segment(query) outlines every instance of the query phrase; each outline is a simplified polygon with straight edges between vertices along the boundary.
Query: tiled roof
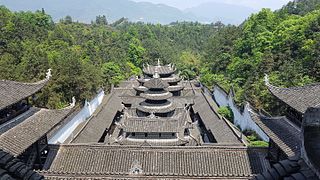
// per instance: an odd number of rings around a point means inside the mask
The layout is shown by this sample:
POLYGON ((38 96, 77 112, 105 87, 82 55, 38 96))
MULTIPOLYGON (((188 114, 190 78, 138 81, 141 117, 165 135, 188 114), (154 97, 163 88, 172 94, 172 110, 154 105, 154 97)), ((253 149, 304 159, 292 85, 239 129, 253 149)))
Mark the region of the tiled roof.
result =
POLYGON ((299 180, 319 180, 316 176, 303 160, 303 159, 298 158, 294 157, 286 160, 280 161, 280 162, 273 165, 273 167, 255 177, 254 180, 265 180, 278 179, 299 180))
POLYGON ((146 92, 141 94, 140 96, 145 99, 152 100, 164 100, 168 99, 172 97, 172 93, 168 92, 160 92, 156 94, 149 91, 146 92))
POLYGON ((185 120, 181 119, 173 119, 149 118, 130 118, 125 120, 124 125, 124 130, 127 132, 169 132, 167 133, 174 132, 179 132, 186 122, 185 120))
POLYGON ((268 79, 266 79, 266 85, 267 85, 270 92, 275 96, 288 105, 296 110, 301 113, 305 113, 306 109, 310 107, 320 107, 320 83, 318 84, 314 84, 301 87, 283 88, 278 87, 271 85, 268 81, 268 79))
POLYGON ((181 81, 181 77, 180 79, 178 76, 175 76, 167 78, 162 78, 163 81, 169 83, 176 83, 181 81))
POLYGON ((14 127, 22 122, 29 117, 31 117, 34 113, 38 111, 38 108, 31 108, 25 112, 17 117, 16 117, 5 123, 0 125, 0 135, 4 133, 10 129, 14 127))
POLYGON ((19 160, 8 153, 3 151, 4 150, 0 150, 0 179, 7 180, 23 179, 28 180, 40 180, 44 177, 35 172, 28 166, 24 163, 19 160))
POLYGON ((277 117, 270 118, 261 116, 253 112, 249 112, 252 118, 255 122, 269 137, 275 143, 279 146, 279 147, 288 157, 298 155, 300 154, 301 145, 301 141, 300 132, 298 128, 293 126, 285 117, 281 117, 275 118, 277 117))
POLYGON ((262 149, 222 147, 170 147, 133 147, 115 146, 63 145, 58 151, 57 155, 48 171, 44 173, 48 176, 65 176, 72 175, 72 177, 82 176, 83 177, 94 177, 99 175, 106 177, 116 175, 119 177, 126 177, 132 175, 133 164, 139 164, 140 169, 139 174, 140 177, 152 177, 199 178, 208 178, 212 177, 229 178, 245 177, 248 178, 254 175, 262 172, 269 167, 266 158, 266 149, 262 149))
POLYGON ((217 142, 218 143, 241 143, 232 130, 224 120, 218 116, 212 106, 215 104, 215 103, 212 98, 204 93, 201 93, 197 92, 196 95, 195 99, 195 103, 193 106, 195 113, 198 113, 205 126, 207 130, 210 130, 217 142))
POLYGON ((51 130, 61 121, 68 116, 73 109, 69 107, 65 109, 60 110, 38 109, 33 115, 28 117, 22 122, 4 133, 0 135, 0 148, 10 153, 15 156, 17 156, 24 152, 26 149, 46 134, 51 130))
POLYGON ((176 86, 169 86, 168 89, 169 92, 181 91, 185 88, 182 86, 178 86, 180 85, 176 86))
POLYGON ((170 140, 163 140, 161 141, 149 139, 142 141, 134 141, 126 139, 121 139, 123 140, 111 142, 111 145, 131 146, 148 147, 174 146, 195 146, 199 145, 195 140, 191 139, 182 139, 184 140, 179 139, 174 141, 170 140))
POLYGON ((140 111, 150 113, 168 113, 174 111, 176 108, 175 104, 170 102, 167 104, 163 106, 159 105, 161 106, 149 106, 151 105, 145 102, 143 102, 136 108, 140 111))
POLYGON ((139 91, 144 92, 148 90, 146 87, 142 86, 136 86, 133 88, 137 91, 139 91))
POLYGON ((159 75, 173 74, 175 71, 176 70, 169 65, 163 66, 155 66, 149 65, 145 67, 144 66, 143 71, 144 73, 150 75, 154 75, 156 71, 157 71, 159 75))
MULTIPOLYGON (((162 80, 163 81, 167 83, 177 83, 181 81, 181 80, 182 79, 177 76, 172 76, 174 77, 165 78, 161 78, 162 80)), ((137 81, 143 83, 147 82, 151 79, 147 78, 149 79, 142 78, 138 78, 137 81)))
POLYGON ((12 81, 4 80, 0 80, 0 110, 5 108, 22 100, 30 96, 31 96, 39 91, 45 86, 49 79, 47 79, 34 83, 24 83, 12 81))
POLYGON ((102 104, 101 104, 99 109, 96 110, 97 113, 94 114, 91 119, 89 119, 88 123, 84 128, 75 138, 72 142, 75 143, 97 143, 105 131, 107 129, 111 126, 112 122, 118 111, 122 111, 123 107, 121 102, 121 98, 118 96, 120 95, 115 92, 104 97, 102 104))
POLYGON ((164 89, 170 86, 169 85, 169 84, 165 82, 160 78, 153 78, 145 83, 144 84, 145 87, 149 89, 164 89))

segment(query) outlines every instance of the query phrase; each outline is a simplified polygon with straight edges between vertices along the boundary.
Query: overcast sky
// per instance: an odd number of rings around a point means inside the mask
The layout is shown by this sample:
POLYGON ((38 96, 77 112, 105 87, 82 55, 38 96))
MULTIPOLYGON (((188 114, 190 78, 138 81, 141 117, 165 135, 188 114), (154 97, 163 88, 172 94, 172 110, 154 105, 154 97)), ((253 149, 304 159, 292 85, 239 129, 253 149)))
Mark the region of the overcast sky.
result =
POLYGON ((274 10, 280 8, 288 2, 291 0, 133 0, 139 2, 145 1, 146 2, 161 3, 165 4, 182 9, 193 7, 206 2, 214 2, 225 3, 250 7, 254 9, 258 10, 262 8, 270 8, 274 10))

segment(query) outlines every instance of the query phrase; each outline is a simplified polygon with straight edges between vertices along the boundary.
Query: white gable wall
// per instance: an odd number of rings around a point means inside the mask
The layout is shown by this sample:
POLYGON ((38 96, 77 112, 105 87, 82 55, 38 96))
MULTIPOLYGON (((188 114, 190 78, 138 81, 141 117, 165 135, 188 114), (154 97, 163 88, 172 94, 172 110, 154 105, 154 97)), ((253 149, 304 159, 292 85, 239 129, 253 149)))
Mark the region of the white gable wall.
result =
POLYGON ((233 93, 228 94, 219 87, 215 86, 213 91, 213 95, 216 102, 219 106, 219 107, 224 106, 229 106, 233 112, 234 116, 234 124, 239 127, 243 130, 252 130, 256 132, 263 140, 269 142, 269 138, 268 137, 261 129, 252 119, 250 112, 254 112, 255 113, 251 107, 250 109, 250 105, 248 102, 246 105, 243 112, 241 112, 240 108, 237 106, 233 99, 233 93))
POLYGON ((63 127, 50 139, 49 138, 48 144, 59 144, 64 143, 67 139, 68 137, 72 136, 73 131, 78 127, 78 125, 86 121, 95 111, 100 104, 101 104, 105 94, 104 91, 101 91, 94 99, 90 101, 91 102, 86 101, 85 105, 77 115, 63 127))

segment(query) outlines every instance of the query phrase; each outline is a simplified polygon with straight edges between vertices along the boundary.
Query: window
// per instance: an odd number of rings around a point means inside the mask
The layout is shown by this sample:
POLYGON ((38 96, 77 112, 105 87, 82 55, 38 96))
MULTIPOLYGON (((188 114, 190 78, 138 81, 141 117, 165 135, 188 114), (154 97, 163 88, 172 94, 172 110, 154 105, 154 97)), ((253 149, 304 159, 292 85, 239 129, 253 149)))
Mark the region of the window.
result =
POLYGON ((134 131, 132 134, 133 138, 135 135, 134 131))

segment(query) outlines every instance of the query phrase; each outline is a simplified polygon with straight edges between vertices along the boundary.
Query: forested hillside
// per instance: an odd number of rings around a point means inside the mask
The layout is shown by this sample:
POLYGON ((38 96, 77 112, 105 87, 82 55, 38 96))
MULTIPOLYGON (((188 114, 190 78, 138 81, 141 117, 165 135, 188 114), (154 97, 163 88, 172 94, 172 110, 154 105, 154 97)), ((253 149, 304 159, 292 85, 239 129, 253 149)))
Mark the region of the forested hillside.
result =
POLYGON ((92 24, 84 24, 72 22, 72 17, 67 17, 61 22, 54 24, 50 16, 41 11, 33 12, 21 12, 15 13, 10 11, 4 7, 0 7, 0 79, 6 79, 31 82, 44 78, 47 69, 52 68, 53 77, 49 84, 45 89, 39 99, 40 105, 50 107, 62 107, 71 101, 72 96, 82 101, 86 98, 92 97, 101 86, 108 89, 111 85, 131 76, 141 74, 140 66, 147 62, 151 63, 160 58, 164 63, 173 62, 179 63, 180 59, 193 58, 199 60, 198 55, 202 50, 205 43, 209 36, 218 30, 214 25, 202 25, 198 23, 180 23, 168 26, 137 23, 130 23, 123 18, 113 24, 107 25, 105 16, 98 16, 96 21, 92 24))
POLYGON ((209 42, 209 47, 206 51, 205 60, 209 65, 209 68, 201 79, 209 86, 216 82, 226 89, 229 89, 232 85, 235 90, 238 102, 242 103, 246 100, 250 102, 258 108, 264 108, 273 112, 277 109, 273 100, 266 88, 263 81, 264 74, 269 74, 272 84, 285 87, 295 86, 299 86, 320 81, 320 15, 319 0, 300 0, 290 3, 282 9, 275 12, 265 9, 256 14, 252 15, 247 21, 242 24, 239 31, 232 31, 228 28, 221 29, 209 42))
POLYGON ((51 81, 40 96, 37 103, 50 108, 66 106, 73 96, 82 101, 93 96, 100 87, 109 88, 112 84, 116 84, 121 80, 141 73, 140 67, 146 62, 153 63, 159 58, 164 63, 174 62, 181 71, 181 75, 187 79, 199 77, 202 82, 209 87, 218 84, 227 90, 234 87, 239 105, 247 100, 258 108, 264 108, 273 112, 276 107, 263 82, 264 74, 269 74, 273 84, 281 86, 299 86, 320 81, 320 0, 301 0, 289 4, 282 9, 275 12, 265 9, 251 16, 240 26, 226 26, 220 23, 206 25, 197 23, 173 23, 166 25, 131 23, 123 18, 111 24, 107 24, 107 19, 103 16, 98 16, 96 21, 91 24, 84 24, 73 22, 71 16, 58 23, 53 23, 52 18, 43 11, 14 13, 4 7, 0 7, 0 79, 8 79, 22 81, 34 81, 44 78, 47 68, 53 68, 53 76, 51 81))

